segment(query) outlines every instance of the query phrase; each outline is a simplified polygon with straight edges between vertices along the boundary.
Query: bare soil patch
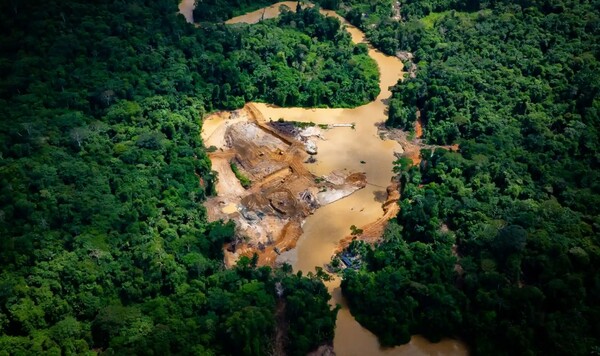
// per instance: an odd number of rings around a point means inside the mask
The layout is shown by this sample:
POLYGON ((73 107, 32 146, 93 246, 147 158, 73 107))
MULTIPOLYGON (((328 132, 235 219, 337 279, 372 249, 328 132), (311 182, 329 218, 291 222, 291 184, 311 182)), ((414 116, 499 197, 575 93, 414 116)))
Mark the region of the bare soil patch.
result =
POLYGON ((302 232, 302 224, 305 218, 320 207, 342 198, 366 186, 366 175, 360 172, 334 172, 324 177, 318 177, 309 172, 303 165, 308 156, 306 142, 310 136, 318 136, 318 130, 308 134, 302 130, 287 132, 273 128, 251 104, 247 104, 243 109, 229 113, 221 112, 208 117, 206 121, 207 130, 202 132, 205 144, 217 147, 217 151, 209 154, 214 169, 218 173, 217 196, 207 200, 208 217, 212 221, 221 219, 236 221, 235 240, 225 246, 226 265, 233 265, 240 256, 250 256, 254 253, 259 254, 259 265, 273 265, 278 254, 294 247, 302 232), (252 183, 248 189, 244 189, 231 168, 232 162, 236 165, 239 172, 250 179, 252 183))

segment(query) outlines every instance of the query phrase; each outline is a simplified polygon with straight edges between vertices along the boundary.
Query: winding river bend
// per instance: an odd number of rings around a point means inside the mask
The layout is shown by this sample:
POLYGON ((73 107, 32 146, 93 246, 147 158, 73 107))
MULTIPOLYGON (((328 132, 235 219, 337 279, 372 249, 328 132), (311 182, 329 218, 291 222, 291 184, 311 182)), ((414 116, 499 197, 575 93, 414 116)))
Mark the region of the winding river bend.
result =
MULTIPOLYGON (((381 197, 391 180, 394 157, 394 152, 401 152, 402 148, 395 141, 383 140, 378 136, 376 124, 386 120, 387 99, 391 96, 389 87, 394 85, 404 72, 402 62, 395 57, 385 55, 369 46, 369 55, 377 62, 380 73, 380 95, 372 102, 353 109, 324 109, 280 108, 261 103, 253 103, 264 117, 274 119, 283 118, 288 121, 314 122, 318 124, 355 123, 355 129, 342 127, 325 131, 323 140, 318 142, 318 162, 306 166, 315 175, 323 175, 335 170, 361 171, 366 172, 368 186, 345 198, 316 210, 314 214, 308 217, 303 227, 304 232, 293 250, 283 253, 278 260, 289 262, 295 270, 314 271, 315 266, 322 266, 329 262, 341 239, 350 233, 350 225, 363 226, 382 217, 384 212, 381 205, 381 197)), ((382 350, 375 335, 361 326, 351 315, 341 294, 340 279, 336 278, 326 284, 332 297, 332 304, 340 303, 342 307, 337 318, 333 350, 339 355, 467 355, 466 346, 457 340, 445 339, 438 343, 431 343, 419 336, 413 336, 409 344, 382 350)), ((261 20, 278 16, 280 5, 285 5, 294 10, 297 3, 289 1, 276 4, 229 20, 226 23, 255 23, 261 20)), ((320 10, 323 14, 338 18, 346 27, 354 43, 368 43, 363 32, 332 11, 320 10)), ((193 22, 193 0, 183 0, 178 8, 188 22, 193 22)))

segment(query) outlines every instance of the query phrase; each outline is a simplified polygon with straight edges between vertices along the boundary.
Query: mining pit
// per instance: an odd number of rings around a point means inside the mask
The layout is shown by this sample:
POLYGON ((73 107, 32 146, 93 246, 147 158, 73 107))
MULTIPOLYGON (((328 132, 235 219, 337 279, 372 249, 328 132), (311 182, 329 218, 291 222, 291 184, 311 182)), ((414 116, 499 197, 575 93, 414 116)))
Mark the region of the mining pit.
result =
POLYGON ((320 207, 345 197, 366 186, 366 175, 362 172, 334 171, 320 178, 308 171, 303 162, 318 160, 316 140, 322 139, 321 128, 313 126, 303 128, 282 121, 266 121, 251 103, 243 108, 232 112, 215 113, 206 118, 202 133, 203 142, 212 152, 208 154, 217 175, 217 196, 210 198, 206 204, 209 221, 232 220, 236 223, 234 240, 225 246, 225 264, 231 266, 242 256, 251 256, 257 252, 260 265, 273 265, 278 254, 293 248, 302 231, 303 220, 320 207), (240 182, 239 175, 246 177, 251 182, 247 190, 240 182), (236 168, 238 177, 232 167, 236 168))

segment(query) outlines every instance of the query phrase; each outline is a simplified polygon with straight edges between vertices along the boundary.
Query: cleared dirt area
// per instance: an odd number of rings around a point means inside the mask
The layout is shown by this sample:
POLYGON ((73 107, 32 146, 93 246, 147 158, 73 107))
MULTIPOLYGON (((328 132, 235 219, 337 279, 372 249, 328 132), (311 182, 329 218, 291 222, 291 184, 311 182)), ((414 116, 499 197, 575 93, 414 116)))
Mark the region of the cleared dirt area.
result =
POLYGON ((273 265, 279 253, 292 248, 302 233, 302 221, 319 207, 343 198, 366 186, 366 175, 360 172, 336 171, 322 177, 310 173, 303 164, 316 149, 313 141, 320 136, 319 130, 313 126, 303 129, 287 130, 266 121, 251 103, 238 111, 216 113, 206 118, 202 134, 205 145, 213 150, 209 155, 213 169, 218 174, 217 195, 206 202, 209 220, 233 220, 237 223, 234 241, 225 247, 226 265, 233 265, 241 255, 249 256, 258 252, 260 265, 273 265), (246 177, 252 183, 246 190, 240 182, 240 176, 246 177), (232 168, 236 168, 238 177, 232 168))

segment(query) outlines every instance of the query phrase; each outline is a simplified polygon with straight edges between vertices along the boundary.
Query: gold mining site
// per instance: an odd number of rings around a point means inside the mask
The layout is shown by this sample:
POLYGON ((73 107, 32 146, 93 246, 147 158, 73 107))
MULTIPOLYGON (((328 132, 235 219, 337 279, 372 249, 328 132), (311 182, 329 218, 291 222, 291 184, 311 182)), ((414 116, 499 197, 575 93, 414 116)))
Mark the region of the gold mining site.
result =
POLYGON ((273 265, 278 254, 294 247, 301 234, 303 220, 318 208, 347 196, 366 185, 366 175, 361 172, 336 171, 322 177, 317 177, 305 168, 304 163, 309 161, 317 149, 315 141, 321 138, 321 127, 315 126, 300 128, 289 122, 266 121, 252 103, 237 111, 216 113, 206 118, 203 127, 202 136, 205 145, 212 152, 208 154, 214 170, 218 173, 217 195, 206 202, 209 220, 233 220, 236 224, 235 240, 226 246, 225 263, 230 266, 241 256, 249 256, 258 252, 260 265, 273 265), (238 171, 252 182, 248 189, 243 188, 231 167, 233 163, 238 171))

